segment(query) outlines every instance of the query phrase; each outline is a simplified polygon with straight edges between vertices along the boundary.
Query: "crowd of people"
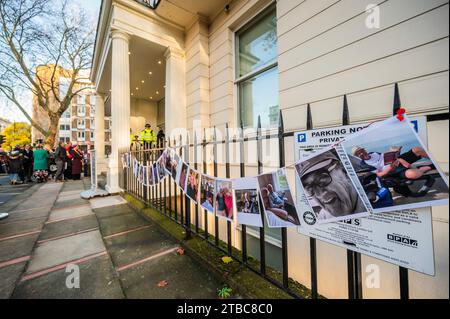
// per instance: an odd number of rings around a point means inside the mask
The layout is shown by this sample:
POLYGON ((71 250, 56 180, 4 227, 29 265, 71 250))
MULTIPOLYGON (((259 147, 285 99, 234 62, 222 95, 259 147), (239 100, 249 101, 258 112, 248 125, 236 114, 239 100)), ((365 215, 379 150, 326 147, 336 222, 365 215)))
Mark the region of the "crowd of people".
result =
POLYGON ((79 180, 83 171, 85 155, 76 143, 68 142, 60 142, 55 150, 48 145, 38 144, 32 146, 28 144, 23 146, 17 145, 8 152, 0 148, 0 173, 9 174, 9 181, 11 185, 22 184, 33 182, 47 182, 50 178, 56 182, 61 182, 72 179, 79 180))

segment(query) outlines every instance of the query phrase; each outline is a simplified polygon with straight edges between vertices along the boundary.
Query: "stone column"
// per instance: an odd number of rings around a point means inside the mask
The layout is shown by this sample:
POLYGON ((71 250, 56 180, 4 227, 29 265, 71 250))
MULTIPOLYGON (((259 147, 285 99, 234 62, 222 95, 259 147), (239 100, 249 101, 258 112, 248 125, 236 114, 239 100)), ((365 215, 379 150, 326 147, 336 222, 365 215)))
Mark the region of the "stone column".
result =
POLYGON ((112 47, 111 102, 111 119, 112 123, 111 132, 111 154, 108 166, 108 174, 106 190, 111 193, 117 193, 121 191, 119 184, 119 167, 121 167, 119 160, 119 151, 123 151, 129 148, 130 116, 130 83, 129 50, 129 34, 119 30, 114 30, 112 33, 112 47))
POLYGON ((185 137, 186 123, 186 101, 185 62, 184 52, 169 47, 164 54, 166 59, 166 78, 165 101, 165 123, 166 137, 174 136, 178 137, 181 133, 185 137))
POLYGON ((94 134, 94 138, 95 142, 97 173, 100 174, 107 171, 107 167, 105 159, 105 121, 104 119, 105 115, 104 96, 97 93, 96 96, 95 113, 95 117, 94 121, 95 125, 94 134))

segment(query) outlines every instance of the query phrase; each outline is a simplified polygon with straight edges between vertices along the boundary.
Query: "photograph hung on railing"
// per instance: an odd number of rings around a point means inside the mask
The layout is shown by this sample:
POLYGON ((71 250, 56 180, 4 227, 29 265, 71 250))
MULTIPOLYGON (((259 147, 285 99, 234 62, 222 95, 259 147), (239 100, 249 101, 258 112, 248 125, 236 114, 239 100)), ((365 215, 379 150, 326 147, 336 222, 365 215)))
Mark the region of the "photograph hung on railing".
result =
POLYGON ((260 175, 257 177, 259 190, 265 214, 267 221, 268 227, 273 228, 292 227, 296 227, 300 226, 300 221, 287 178, 285 168, 281 168, 274 172, 260 175))
POLYGON ((373 208, 375 213, 412 208, 418 208, 448 203, 449 191, 447 178, 429 153, 410 123, 407 117, 400 121, 396 116, 385 121, 374 124, 360 132, 350 136, 337 147, 345 151, 351 165, 356 173, 373 208))
MULTIPOLYGON (((433 242, 433 225, 431 207, 397 210, 384 213, 371 214, 367 217, 357 218, 322 224, 318 224, 314 214, 301 214, 302 224, 298 229, 298 233, 347 249, 431 276, 435 275, 435 266, 433 242)), ((370 127, 369 122, 350 125, 330 127, 297 132, 294 135, 294 161, 297 162, 325 149, 353 134, 370 127)), ((416 116, 409 119, 410 125, 418 135, 423 144, 427 147, 428 138, 427 129, 427 120, 425 116, 416 116)), ((309 212, 309 205, 304 195, 297 192, 297 206, 301 212, 309 212)), ((300 181, 297 175, 296 181, 298 190, 300 181)))
POLYGON ((258 186, 258 181, 256 177, 247 177, 245 178, 239 178, 233 180, 233 186, 235 197, 235 203, 236 207, 235 209, 238 223, 241 224, 259 227, 263 227, 263 223, 260 206, 258 186))
POLYGON ((205 175, 197 171, 184 162, 174 149, 168 148, 163 152, 154 165, 143 170, 140 163, 134 158, 130 160, 130 155, 122 156, 123 166, 133 163, 134 175, 144 184, 152 186, 160 181, 158 170, 164 171, 174 179, 179 188, 185 192, 188 197, 208 211, 214 213, 219 217, 232 221, 237 215, 239 223, 251 225, 257 223, 254 218, 242 218, 247 200, 241 196, 259 196, 262 210, 267 220, 268 227, 275 228, 313 225, 366 217, 374 213, 391 212, 403 209, 424 207, 448 203, 448 181, 437 164, 432 158, 407 117, 400 119, 396 116, 383 121, 376 123, 347 136, 334 145, 325 148, 298 159, 294 165, 298 180, 297 193, 303 199, 297 208, 286 177, 285 168, 256 176, 257 184, 256 192, 251 186, 246 193, 242 193, 242 188, 236 189, 232 180, 205 175))

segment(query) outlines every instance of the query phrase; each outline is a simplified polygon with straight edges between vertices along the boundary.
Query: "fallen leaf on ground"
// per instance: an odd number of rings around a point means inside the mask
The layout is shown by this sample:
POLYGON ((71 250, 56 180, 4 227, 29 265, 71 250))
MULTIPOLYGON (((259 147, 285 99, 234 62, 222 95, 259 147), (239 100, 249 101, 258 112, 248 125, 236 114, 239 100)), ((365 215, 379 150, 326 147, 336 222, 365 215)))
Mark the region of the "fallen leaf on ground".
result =
POLYGON ((228 256, 224 256, 223 258, 222 256, 222 261, 226 264, 228 264, 232 262, 233 260, 232 258, 228 256))
POLYGON ((184 249, 180 247, 180 248, 177 249, 176 252, 178 255, 184 255, 185 252, 184 249))
POLYGON ((160 288, 167 286, 168 283, 167 280, 163 280, 158 283, 158 287, 162 287, 160 288))

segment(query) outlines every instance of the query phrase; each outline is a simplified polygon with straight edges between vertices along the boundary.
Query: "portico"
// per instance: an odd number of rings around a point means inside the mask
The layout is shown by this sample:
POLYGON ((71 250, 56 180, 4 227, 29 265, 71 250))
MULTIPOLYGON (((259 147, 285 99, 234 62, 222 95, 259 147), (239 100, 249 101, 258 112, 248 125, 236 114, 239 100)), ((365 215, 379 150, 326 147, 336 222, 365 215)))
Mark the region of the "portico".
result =
POLYGON ((107 171, 107 191, 114 193, 120 192, 119 181, 119 151, 128 148, 130 144, 130 133, 138 135, 146 123, 150 123, 156 135, 158 126, 168 131, 175 127, 186 127, 183 121, 185 110, 185 81, 184 76, 185 61, 183 28, 169 23, 154 15, 151 9, 133 1, 103 1, 99 24, 91 80, 96 83, 97 96, 96 133, 97 164, 98 172, 107 171), (111 153, 108 159, 105 158, 104 146, 101 142, 105 124, 101 117, 102 113, 111 116, 111 153))

